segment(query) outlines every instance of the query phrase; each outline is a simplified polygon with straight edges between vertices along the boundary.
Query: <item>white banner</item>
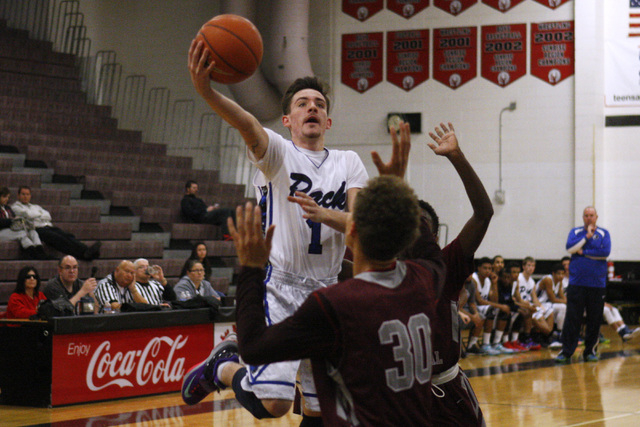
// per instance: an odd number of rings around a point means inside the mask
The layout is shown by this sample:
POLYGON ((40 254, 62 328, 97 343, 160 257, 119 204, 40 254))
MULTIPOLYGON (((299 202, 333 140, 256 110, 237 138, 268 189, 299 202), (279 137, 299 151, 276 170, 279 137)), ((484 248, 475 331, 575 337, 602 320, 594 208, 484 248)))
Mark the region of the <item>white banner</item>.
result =
POLYGON ((609 40, 605 40, 605 56, 604 60, 605 70, 605 106, 610 107, 620 106, 629 107, 633 107, 640 106, 640 39, 632 38, 627 39, 609 40))

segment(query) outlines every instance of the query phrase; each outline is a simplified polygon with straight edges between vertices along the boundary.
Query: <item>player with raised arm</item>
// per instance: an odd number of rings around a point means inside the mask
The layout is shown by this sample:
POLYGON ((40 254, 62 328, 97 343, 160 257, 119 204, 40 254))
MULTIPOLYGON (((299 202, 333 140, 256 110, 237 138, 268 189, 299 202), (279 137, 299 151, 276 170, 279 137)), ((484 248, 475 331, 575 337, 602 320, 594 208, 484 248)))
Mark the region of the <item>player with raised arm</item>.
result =
MULTIPOLYGON (((282 123, 291 132, 291 141, 261 125, 256 118, 233 101, 211 88, 209 75, 215 64, 201 43, 194 40, 190 46, 188 63, 192 81, 197 91, 217 114, 239 131, 248 149, 248 157, 259 169, 253 182, 258 183, 260 206, 264 212, 263 223, 265 229, 275 222, 285 225, 275 230, 266 277, 265 310, 269 324, 275 324, 290 316, 312 291, 336 283, 344 251, 344 233, 347 209, 352 207, 357 193, 366 183, 367 175, 364 166, 355 152, 330 150, 325 147, 325 134, 332 122, 328 115, 330 104, 326 87, 315 77, 298 78, 284 94, 282 123), (306 194, 325 209, 326 225, 303 218, 303 212, 297 203, 293 203, 287 199, 298 194, 306 194)), ((292 361, 281 363, 243 368, 242 380, 232 384, 237 400, 257 418, 281 417, 290 410, 295 393, 296 379, 299 364, 305 405, 305 414, 316 415, 319 410, 308 361, 292 361)), ((192 370, 187 373, 183 387, 183 399, 190 404, 198 403, 211 391, 192 378, 200 374, 192 370)))

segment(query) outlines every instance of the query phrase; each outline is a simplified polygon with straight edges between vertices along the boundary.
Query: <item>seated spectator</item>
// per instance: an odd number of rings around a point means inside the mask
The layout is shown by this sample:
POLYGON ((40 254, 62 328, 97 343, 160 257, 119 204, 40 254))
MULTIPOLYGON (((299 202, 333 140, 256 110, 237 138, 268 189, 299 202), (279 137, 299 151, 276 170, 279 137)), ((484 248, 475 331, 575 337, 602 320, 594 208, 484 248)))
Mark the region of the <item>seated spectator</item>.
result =
POLYGON ((19 240, 22 248, 26 251, 30 258, 44 260, 48 258, 45 252, 38 235, 34 228, 27 227, 27 225, 22 218, 16 218, 16 215, 8 204, 10 197, 10 190, 5 186, 0 189, 0 241, 4 241, 19 240))
POLYGON ((210 281, 212 270, 212 266, 210 260, 208 259, 207 248, 206 244, 203 242, 197 242, 193 248, 191 253, 189 257, 185 262, 181 271, 180 276, 181 278, 187 274, 187 267, 190 260, 196 260, 201 263, 205 271, 204 276, 204 280, 210 281))
POLYGON ((567 300, 564 292, 562 283, 564 275, 564 269, 561 263, 557 263, 553 265, 551 274, 543 276, 536 285, 536 292, 538 299, 545 311, 551 308, 553 312, 556 330, 552 337, 550 348, 561 348, 560 336, 562 332, 566 310, 566 304, 567 300))
POLYGON ((554 320, 552 309, 544 309, 538 300, 535 290, 535 282, 532 277, 535 270, 536 262, 532 257, 526 257, 523 261, 523 265, 522 272, 518 275, 518 279, 513 294, 515 303, 519 308, 519 312, 524 316, 524 327, 522 344, 532 350, 540 349, 541 345, 533 340, 530 334, 533 327, 534 326, 546 336, 550 335, 553 329, 554 320))
POLYGON ((187 270, 187 274, 178 281, 174 288, 174 290, 179 300, 186 300, 194 298, 196 295, 207 296, 212 296, 220 299, 223 294, 213 289, 213 288, 209 282, 203 279, 204 275, 204 269, 202 264, 196 260, 189 260, 187 270))
POLYGON ((52 218, 49 212, 38 205, 30 203, 31 199, 31 192, 30 187, 24 186, 20 186, 18 194, 18 201, 12 205, 13 209, 17 216, 21 217, 33 224, 38 235, 43 242, 52 247, 65 254, 69 254, 78 259, 90 261, 99 257, 101 242, 98 241, 89 247, 75 238, 73 234, 66 232, 58 227, 54 227, 52 223, 52 218))
POLYGON ((78 277, 78 262, 75 257, 68 255, 60 259, 58 266, 58 275, 49 280, 42 291, 49 300, 54 300, 60 298, 66 298, 74 307, 79 300, 86 296, 94 301, 94 311, 97 313, 100 307, 95 303, 96 299, 94 293, 97 286, 97 282, 95 278, 91 277, 83 282, 78 277))
POLYGON ((39 275, 36 269, 31 266, 25 266, 19 272, 15 290, 10 296, 7 308, 7 318, 12 319, 27 319, 36 314, 39 302, 47 298, 39 289, 41 284, 39 275))
POLYGON ((97 288, 95 294, 99 304, 104 307, 110 305, 112 309, 118 311, 124 303, 129 303, 133 302, 140 303, 149 303, 141 294, 137 286, 135 278, 135 267, 131 261, 123 260, 116 268, 114 272, 98 282, 97 288))
POLYGON ((221 227, 226 240, 229 239, 229 232, 227 226, 227 218, 231 217, 235 219, 235 210, 221 207, 216 203, 208 206, 202 199, 196 196, 198 189, 198 185, 196 181, 190 180, 185 183, 185 194, 181 202, 181 211, 184 218, 195 223, 203 223, 216 225, 221 227))
POLYGON ((466 353, 475 354, 487 354, 480 346, 478 342, 482 336, 484 328, 485 318, 479 313, 476 301, 476 291, 475 286, 471 280, 468 280, 461 291, 459 299, 459 312, 469 317, 472 327, 466 349, 466 353))
POLYGON ((135 273, 135 278, 140 292, 149 304, 158 305, 163 305, 164 288, 167 284, 167 280, 164 276, 162 268, 158 265, 150 266, 148 260, 141 258, 134 261, 135 273))

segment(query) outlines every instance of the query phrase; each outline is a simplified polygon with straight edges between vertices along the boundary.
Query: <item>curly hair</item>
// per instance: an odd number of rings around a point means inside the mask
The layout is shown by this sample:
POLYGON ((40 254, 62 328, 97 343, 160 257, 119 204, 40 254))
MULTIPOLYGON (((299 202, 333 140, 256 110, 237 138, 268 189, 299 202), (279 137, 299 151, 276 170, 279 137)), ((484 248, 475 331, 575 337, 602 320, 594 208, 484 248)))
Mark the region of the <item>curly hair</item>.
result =
POLYGON ((34 290, 34 295, 38 295, 41 283, 41 280, 38 272, 36 268, 32 266, 25 266, 19 271, 15 289, 14 292, 15 293, 25 294, 25 284, 27 277, 26 277, 29 272, 32 271, 35 273, 37 284, 34 290))
POLYGON ((417 198, 412 188, 401 179, 391 176, 381 176, 370 180, 364 188, 357 194, 353 215, 353 219, 362 251, 367 258, 378 261, 388 261, 396 257, 406 248, 413 243, 419 235, 420 211, 417 198))
POLYGON ((432 205, 425 201, 421 199, 417 201, 422 211, 421 216, 426 219, 428 223, 434 237, 438 238, 439 232, 439 218, 434 209, 432 205))
POLYGON ((295 94, 300 91, 306 89, 312 89, 321 93, 326 100, 327 114, 330 110, 329 86, 313 75, 301 78, 297 79, 289 86, 282 99, 282 104, 281 104, 283 115, 288 115, 291 111, 291 103, 295 94))

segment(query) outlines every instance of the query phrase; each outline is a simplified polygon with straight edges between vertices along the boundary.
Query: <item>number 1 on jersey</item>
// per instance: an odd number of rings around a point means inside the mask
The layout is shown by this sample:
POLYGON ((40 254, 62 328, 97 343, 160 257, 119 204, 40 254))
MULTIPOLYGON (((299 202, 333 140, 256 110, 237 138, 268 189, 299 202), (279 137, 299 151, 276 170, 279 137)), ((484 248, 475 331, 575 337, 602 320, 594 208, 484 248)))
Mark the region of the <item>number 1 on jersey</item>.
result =
POLYGON ((321 223, 315 222, 308 219, 306 222, 311 229, 311 241, 308 247, 308 254, 322 254, 322 244, 320 243, 321 239, 321 223))

